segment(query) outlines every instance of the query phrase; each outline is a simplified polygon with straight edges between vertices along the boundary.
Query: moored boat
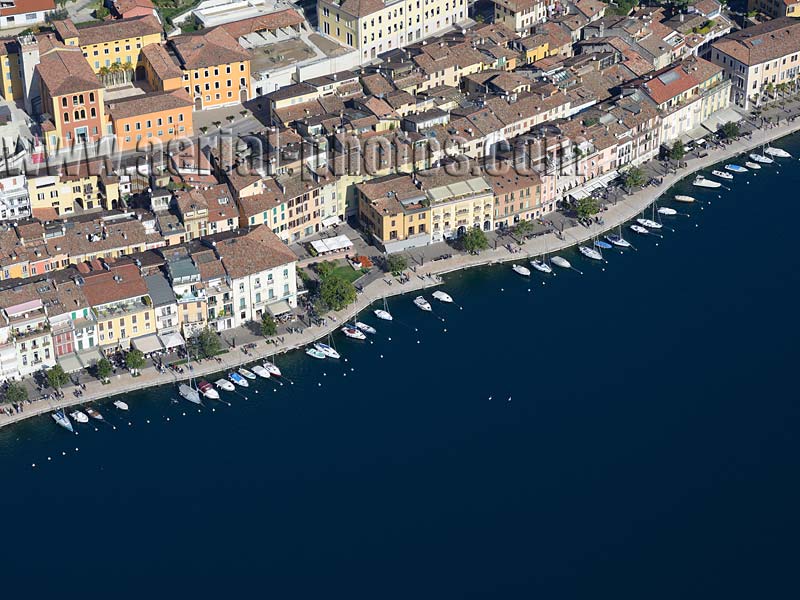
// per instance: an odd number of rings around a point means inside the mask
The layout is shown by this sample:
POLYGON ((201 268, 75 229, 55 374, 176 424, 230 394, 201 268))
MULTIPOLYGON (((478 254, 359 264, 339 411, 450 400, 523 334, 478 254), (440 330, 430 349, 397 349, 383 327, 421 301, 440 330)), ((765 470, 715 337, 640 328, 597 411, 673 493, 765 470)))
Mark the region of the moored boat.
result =
POLYGON ((424 311, 431 311, 432 308, 429 302, 422 296, 417 296, 413 301, 415 305, 419 308, 424 311))
POLYGON ((685 203, 693 203, 697 200, 694 197, 686 195, 677 195, 673 197, 675 201, 685 203))
POLYGON ((233 383, 242 387, 249 387, 249 383, 243 376, 236 372, 231 372, 228 376, 233 383))
POLYGON ((780 158, 791 158, 791 154, 783 149, 775 147, 768 147, 763 150, 764 154, 780 158))
POLYGON ((216 400, 220 398, 219 394, 212 384, 202 379, 197 382, 197 387, 199 392, 201 393, 207 398, 216 400))
POLYGON ((127 403, 123 401, 119 400, 114 400, 113 404, 117 409, 125 411, 129 410, 129 407, 127 403))
POLYGON ((693 185, 698 187, 713 188, 717 188, 721 187, 721 183, 708 179, 707 179, 702 176, 697 176, 695 180, 693 181, 693 185))
POLYGON ((768 164, 775 162, 773 159, 763 155, 754 153, 748 155, 750 159, 757 163, 768 164))
POLYGON ((711 174, 719 178, 727 180, 731 180, 734 178, 732 174, 722 171, 716 170, 712 170, 711 174))
POLYGON ((364 333, 354 326, 347 325, 341 328, 342 333, 349 338, 361 340, 367 339, 364 333))
POLYGON ((235 390, 235 387, 233 383, 223 378, 221 378, 215 381, 215 385, 222 390, 231 392, 235 390))
POLYGON ((538 271, 545 273, 552 273, 552 268, 547 263, 543 261, 538 259, 530 260, 530 264, 538 271))
POLYGON ((448 293, 438 290, 433 292, 432 297, 437 300, 444 303, 453 303, 453 299, 448 293))
POLYGON ((85 410, 86 414, 93 419, 98 420, 104 420, 104 417, 97 410, 90 407, 86 407, 85 410))
POLYGON ((560 256, 552 256, 551 259, 551 263, 561 268, 567 269, 571 268, 571 263, 566 259, 560 256))
POLYGON ((319 359, 325 359, 326 357, 325 353, 313 347, 310 347, 306 349, 306 354, 314 358, 319 359))
POLYGON ((636 220, 639 225, 646 227, 650 229, 661 229, 663 225, 659 223, 650 219, 642 218, 637 218, 636 220))
POLYGON ((588 246, 581 245, 578 249, 580 253, 589 258, 593 260, 602 260, 602 254, 597 250, 588 246))
POLYGON ((608 241, 612 244, 619 247, 624 247, 626 248, 632 245, 626 240, 619 235, 615 234, 610 234, 605 236, 608 241))
POLYGON ((388 321, 392 321, 393 317, 388 310, 388 305, 384 296, 383 303, 383 309, 375 309, 374 313, 377 318, 388 321))
POLYGON ((63 410, 58 410, 51 415, 57 424, 71 432, 74 432, 73 426, 69 418, 64 412, 63 410))
POLYGON ((375 328, 367 324, 360 321, 355 321, 354 326, 361 331, 365 333, 373 335, 377 333, 375 328))
POLYGON ((257 375, 262 378, 267 379, 271 377, 270 373, 267 369, 260 365, 255 365, 251 367, 253 372, 257 375))
POLYGON ((78 410, 76 410, 68 414, 72 419, 79 423, 86 423, 89 421, 89 417, 84 413, 78 410))
POLYGON ((594 246, 602 250, 608 250, 612 249, 612 245, 608 242, 599 239, 594 241, 594 246))
POLYGON ((739 165, 733 164, 726 164, 724 168, 729 171, 736 173, 743 173, 748 172, 748 169, 739 165))
POLYGON ((649 234, 650 232, 648 229, 637 224, 630 224, 630 229, 635 232, 641 234, 649 234))
POLYGON ((761 165, 757 163, 749 161, 747 161, 746 163, 745 161, 745 166, 750 169, 757 170, 761 169, 761 165))
POLYGON ((327 357, 336 359, 340 359, 340 354, 331 346, 324 343, 318 342, 314 344, 314 348, 323 353, 327 357))
POLYGON ((256 378, 256 374, 251 371, 243 367, 238 368, 238 373, 246 378, 251 380, 255 380, 256 378))
POLYGON ((659 214, 672 216, 677 214, 677 210, 667 207, 660 207, 656 210, 659 214))
POLYGON ((181 396, 188 401, 197 404, 201 404, 200 396, 197 390, 196 390, 187 384, 183 383, 179 385, 178 391, 181 396))
POLYGON ((279 367, 273 363, 269 361, 265 360, 263 363, 264 368, 273 376, 277 377, 281 377, 282 373, 279 367))
POLYGON ((516 264, 512 264, 512 269, 518 274, 524 276, 530 276, 530 272, 531 273, 529 269, 521 265, 516 264))

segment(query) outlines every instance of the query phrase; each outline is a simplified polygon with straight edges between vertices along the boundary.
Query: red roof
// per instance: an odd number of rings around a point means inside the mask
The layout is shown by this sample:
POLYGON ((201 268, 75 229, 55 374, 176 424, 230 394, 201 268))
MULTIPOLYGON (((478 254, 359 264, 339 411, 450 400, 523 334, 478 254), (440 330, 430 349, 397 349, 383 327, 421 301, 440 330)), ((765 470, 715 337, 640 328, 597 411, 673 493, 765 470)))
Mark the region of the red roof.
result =
POLYGON ((7 6, 0 8, 0 16, 10 16, 14 15, 45 11, 51 11, 55 10, 55 5, 54 0, 17 0, 13 6, 7 6))

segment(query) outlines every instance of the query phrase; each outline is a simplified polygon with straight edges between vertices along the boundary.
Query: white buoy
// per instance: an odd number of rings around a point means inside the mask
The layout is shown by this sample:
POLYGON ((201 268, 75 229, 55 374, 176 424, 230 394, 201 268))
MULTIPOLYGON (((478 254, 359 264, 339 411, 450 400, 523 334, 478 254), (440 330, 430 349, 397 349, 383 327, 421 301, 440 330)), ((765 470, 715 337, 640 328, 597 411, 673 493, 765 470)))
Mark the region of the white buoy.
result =
POLYGON ((383 359, 384 357, 383 353, 382 355, 381 353, 380 358, 383 359))
POLYGON ((62 456, 66 456, 66 452, 64 451, 62 451, 62 456))
POLYGON ((34 463, 32 463, 32 468, 35 468, 36 466, 36 464, 34 463))
POLYGON ((145 421, 147 422, 145 423, 150 424, 150 420, 149 419, 145 421))
POLYGON ((51 461, 51 457, 48 456, 47 459, 49 461, 51 461))

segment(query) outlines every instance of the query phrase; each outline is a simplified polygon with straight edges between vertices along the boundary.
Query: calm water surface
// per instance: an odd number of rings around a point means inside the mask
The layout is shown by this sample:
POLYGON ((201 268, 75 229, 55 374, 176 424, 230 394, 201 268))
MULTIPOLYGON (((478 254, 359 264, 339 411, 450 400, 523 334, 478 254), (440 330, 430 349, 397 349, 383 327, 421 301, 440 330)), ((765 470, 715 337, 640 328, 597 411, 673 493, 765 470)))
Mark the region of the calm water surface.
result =
MULTIPOLYGON (((390 300, 394 324, 363 317, 380 329, 370 344, 334 337, 346 361, 316 361, 296 352, 278 362, 293 384, 260 383, 244 397, 228 395, 232 406, 173 404, 174 389, 147 390, 126 397, 132 409, 126 416, 106 405, 109 426, 78 425, 79 436, 70 436, 45 416, 0 431, 0 512, 3 516, 3 598, 38 597, 56 593, 83 598, 185 597, 366 598, 739 598, 796 596, 800 451, 797 373, 799 327, 795 306, 800 284, 795 212, 800 177, 796 160, 736 178, 733 191, 714 192, 683 185, 677 190, 713 201, 706 207, 669 204, 690 215, 668 218, 664 239, 624 234, 638 250, 607 253, 608 265, 590 264, 572 250, 563 254, 585 273, 559 271, 558 277, 522 279, 504 265, 449 275, 445 288, 464 308, 435 304, 433 315, 418 311, 407 296, 390 300)), ((800 141, 791 138, 780 144, 800 157, 800 141)))

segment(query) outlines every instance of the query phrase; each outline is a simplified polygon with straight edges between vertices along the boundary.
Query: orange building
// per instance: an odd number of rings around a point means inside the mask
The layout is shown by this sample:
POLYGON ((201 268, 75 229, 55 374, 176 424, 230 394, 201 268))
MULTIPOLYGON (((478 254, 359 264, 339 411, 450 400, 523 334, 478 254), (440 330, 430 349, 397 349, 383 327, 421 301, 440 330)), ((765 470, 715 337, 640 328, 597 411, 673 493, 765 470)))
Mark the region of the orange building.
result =
POLYGON ((196 110, 221 107, 247 101, 250 97, 250 64, 251 54, 240 46, 235 38, 223 28, 218 27, 172 38, 170 42, 183 74, 184 88, 194 101, 196 110))
POLYGON ((184 79, 184 75, 174 55, 170 54, 166 47, 160 44, 151 44, 143 48, 142 53, 146 78, 152 90, 169 91, 182 88, 184 79))
POLYGON ((117 141, 117 149, 121 151, 138 150, 147 150, 150 144, 161 144, 165 146, 171 141, 180 138, 188 137, 193 134, 192 117, 193 103, 183 89, 170 92, 157 92, 116 101, 107 104, 107 109, 117 141))

